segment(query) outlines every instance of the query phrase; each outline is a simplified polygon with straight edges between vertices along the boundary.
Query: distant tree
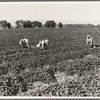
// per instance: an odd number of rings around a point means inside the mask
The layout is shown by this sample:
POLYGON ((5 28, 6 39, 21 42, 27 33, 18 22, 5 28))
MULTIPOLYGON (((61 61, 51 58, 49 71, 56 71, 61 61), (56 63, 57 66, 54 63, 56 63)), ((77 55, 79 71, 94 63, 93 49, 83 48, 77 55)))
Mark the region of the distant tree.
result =
POLYGON ((11 29, 11 24, 9 23, 7 23, 8 29, 11 29))
POLYGON ((44 25, 45 27, 49 28, 51 28, 49 27, 54 28, 56 25, 55 21, 47 21, 44 25))
POLYGON ((28 20, 24 22, 24 28, 32 28, 32 22, 28 20))
POLYGON ((61 22, 58 24, 59 28, 62 28, 63 26, 63 24, 61 22))
POLYGON ((41 27, 42 25, 42 23, 38 21, 33 21, 32 25, 33 29, 35 27, 41 27))
POLYGON ((7 28, 7 21, 5 19, 3 22, 3 28, 7 28))
POLYGON ((1 25, 4 29, 7 28, 7 21, 5 20, 1 20, 0 23, 1 25))
POLYGON ((38 21, 36 21, 36 27, 41 27, 42 25, 42 23, 38 21))
POLYGON ((17 28, 24 28, 25 21, 23 20, 17 20, 15 23, 17 28))

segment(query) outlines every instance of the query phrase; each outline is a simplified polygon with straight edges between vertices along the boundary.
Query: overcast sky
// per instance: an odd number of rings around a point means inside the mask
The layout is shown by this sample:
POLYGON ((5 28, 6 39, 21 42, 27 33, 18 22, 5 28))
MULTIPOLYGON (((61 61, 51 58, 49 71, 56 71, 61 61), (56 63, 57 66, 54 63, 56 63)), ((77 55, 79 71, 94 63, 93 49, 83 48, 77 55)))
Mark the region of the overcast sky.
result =
POLYGON ((20 19, 29 20, 36 20, 44 22, 47 20, 54 20, 58 22, 61 21, 64 23, 87 23, 100 24, 100 2, 18 2, 20 3, 16 2, 11 2, 13 3, 9 2, 4 3, 6 2, 0 2, 0 20, 12 20, 12 21, 20 19))

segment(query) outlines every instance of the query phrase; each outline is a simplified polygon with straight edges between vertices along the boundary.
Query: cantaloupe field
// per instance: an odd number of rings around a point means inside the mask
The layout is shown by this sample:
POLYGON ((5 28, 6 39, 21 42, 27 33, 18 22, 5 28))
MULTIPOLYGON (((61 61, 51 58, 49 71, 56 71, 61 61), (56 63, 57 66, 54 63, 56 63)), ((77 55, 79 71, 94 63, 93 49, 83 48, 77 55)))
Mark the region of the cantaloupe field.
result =
POLYGON ((10 29, 0 30, 0 95, 3 96, 42 96, 46 97, 49 96, 53 97, 51 96, 78 97, 85 97, 89 96, 93 97, 100 96, 100 47, 96 48, 89 48, 86 44, 86 38, 87 34, 89 34, 93 36, 95 42, 99 45, 100 45, 100 28, 93 27, 89 28, 71 28, 65 27, 63 28, 50 28, 18 29, 10 29), (49 39, 49 43, 48 48, 47 50, 41 50, 38 48, 22 48, 22 47, 19 43, 20 39, 25 37, 29 39, 29 43, 31 47, 37 45, 40 39, 49 39))

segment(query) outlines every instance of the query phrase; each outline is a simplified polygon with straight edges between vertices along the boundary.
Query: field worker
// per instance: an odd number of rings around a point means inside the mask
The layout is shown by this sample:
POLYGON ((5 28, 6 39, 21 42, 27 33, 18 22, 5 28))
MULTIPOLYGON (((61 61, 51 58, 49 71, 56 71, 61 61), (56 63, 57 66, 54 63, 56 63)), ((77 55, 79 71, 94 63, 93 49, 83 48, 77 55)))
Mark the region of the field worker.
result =
POLYGON ((47 48, 48 42, 49 42, 46 38, 45 40, 41 40, 40 39, 39 44, 38 43, 36 47, 42 49, 46 50, 47 48))
POLYGON ((29 48, 29 40, 25 38, 24 38, 20 40, 19 44, 21 45, 22 43, 23 47, 24 48, 29 48))
POLYGON ((92 37, 89 35, 87 35, 86 42, 87 45, 91 43, 92 41, 92 37))
POLYGON ((89 35, 87 35, 86 41, 86 45, 88 45, 92 48, 96 48, 95 47, 94 39, 89 35))

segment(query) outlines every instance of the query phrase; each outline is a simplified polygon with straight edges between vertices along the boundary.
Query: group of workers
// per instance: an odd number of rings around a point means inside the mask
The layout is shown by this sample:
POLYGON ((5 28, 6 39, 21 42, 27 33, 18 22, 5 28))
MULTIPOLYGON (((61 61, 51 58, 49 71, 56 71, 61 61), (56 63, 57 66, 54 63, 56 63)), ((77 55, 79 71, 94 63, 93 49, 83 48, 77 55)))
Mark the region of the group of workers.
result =
MULTIPOLYGON (((49 43, 49 40, 47 39, 42 40, 44 39, 40 40, 38 44, 35 46, 33 47, 40 48, 42 50, 46 50, 49 43)), ((86 41, 86 45, 89 45, 90 48, 96 48, 97 46, 94 41, 93 37, 89 35, 87 35, 86 41)), ((29 40, 25 38, 24 38, 20 40, 19 44, 23 46, 23 48, 27 48, 31 47, 29 44, 29 40)))

